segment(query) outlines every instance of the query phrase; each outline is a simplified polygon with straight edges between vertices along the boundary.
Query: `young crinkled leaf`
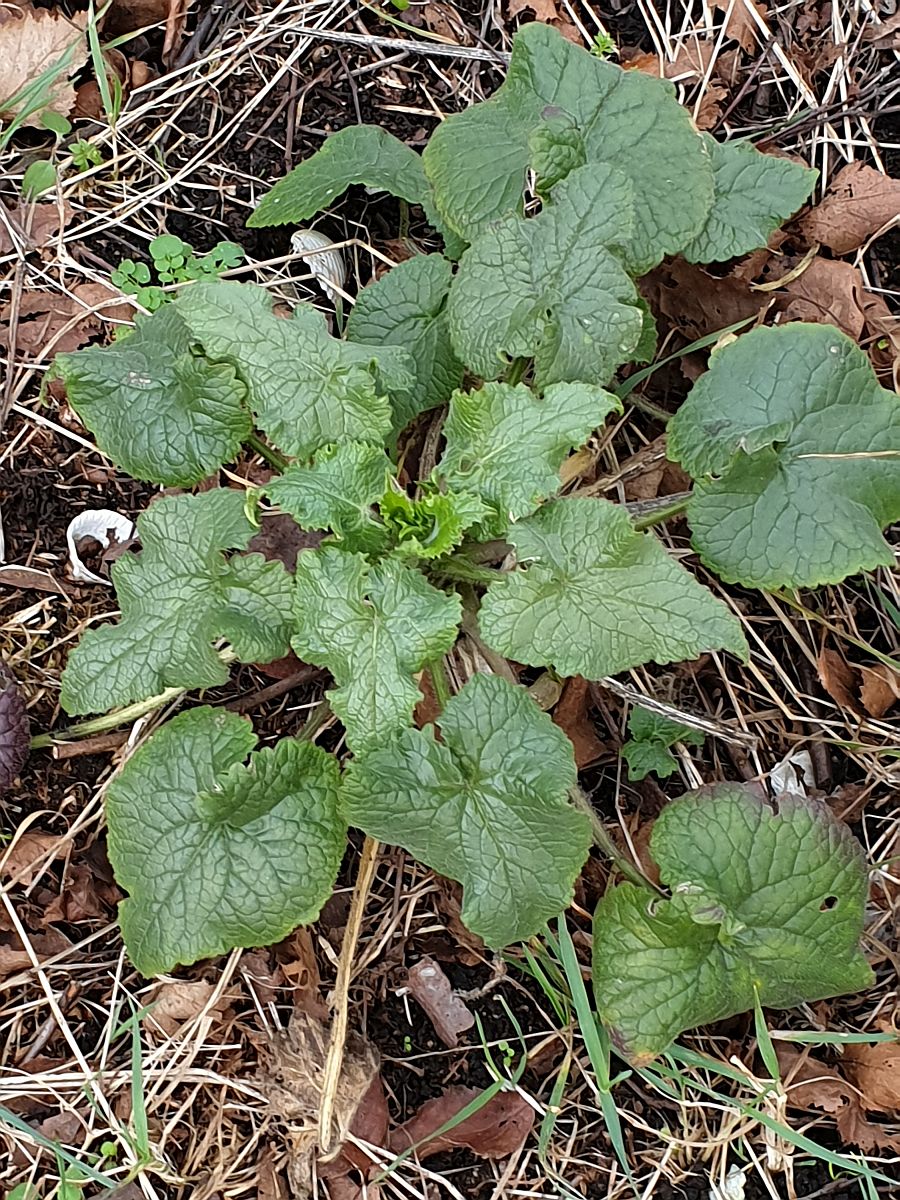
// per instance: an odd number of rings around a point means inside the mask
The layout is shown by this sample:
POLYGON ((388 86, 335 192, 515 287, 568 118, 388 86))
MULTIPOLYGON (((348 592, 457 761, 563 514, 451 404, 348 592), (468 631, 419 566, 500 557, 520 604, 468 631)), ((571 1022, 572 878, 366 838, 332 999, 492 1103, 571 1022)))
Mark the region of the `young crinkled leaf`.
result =
POLYGON ((305 529, 332 531, 345 549, 374 553, 384 548, 387 538, 385 527, 375 517, 373 507, 383 494, 393 467, 382 448, 367 443, 348 441, 334 447, 322 448, 311 465, 293 464, 267 485, 264 490, 269 499, 291 515, 305 529))
POLYGON ((556 493, 560 487, 559 469, 568 451, 584 443, 592 431, 601 425, 610 412, 622 410, 618 399, 598 386, 581 383, 551 384, 541 398, 523 384, 488 383, 473 393, 454 392, 444 426, 445 450, 436 470, 452 492, 466 490, 477 493, 488 504, 492 516, 482 524, 486 537, 502 537, 510 523, 531 514, 543 499, 556 493))
POLYGON ((419 413, 443 404, 462 381, 463 367, 453 350, 447 328, 445 308, 451 280, 451 265, 444 256, 433 254, 416 256, 398 264, 384 276, 361 291, 347 321, 347 337, 358 343, 375 346, 396 345, 409 352, 415 368, 415 382, 411 388, 393 391, 391 397, 394 415, 393 426, 398 433, 419 413))
POLYGON ((135 753, 110 785, 106 799, 109 856, 118 882, 129 894, 119 907, 119 918, 129 957, 142 974, 150 976, 240 947, 253 947, 279 941, 297 926, 314 920, 331 892, 345 847, 346 825, 339 811, 339 769, 335 759, 319 748, 287 738, 246 758, 257 741, 249 721, 222 710, 200 707, 176 716, 135 753))
POLYGON ((483 521, 489 514, 489 510, 479 496, 465 491, 442 492, 427 484, 420 488, 421 494, 413 500, 395 486, 391 487, 380 500, 380 512, 388 532, 395 540, 395 553, 403 557, 434 559, 448 553, 461 542, 466 529, 483 521))
POLYGON ((629 766, 629 779, 639 781, 652 772, 661 778, 668 778, 677 768, 677 762, 669 748, 679 742, 692 746, 703 745, 705 738, 699 731, 637 705, 633 708, 628 720, 628 728, 631 738, 622 748, 622 753, 629 766))
POLYGON ((704 139, 713 165, 715 198, 704 227, 682 252, 688 262, 721 262, 766 245, 769 236, 807 200, 817 180, 818 172, 785 159, 759 153, 747 140, 721 144, 706 133, 704 139))
POLYGON ((511 357, 535 357, 535 382, 540 389, 554 382, 581 380, 605 385, 618 365, 630 359, 644 329, 636 289, 611 246, 621 248, 635 216, 629 179, 615 169, 602 165, 581 167, 554 188, 552 205, 531 220, 508 216, 483 233, 463 255, 449 294, 448 323, 456 352, 470 369, 487 379, 495 379, 508 368, 511 357))
POLYGON ((699 379, 669 426, 668 452, 697 482, 688 510, 694 545, 704 561, 724 580, 761 588, 810 587, 841 580, 855 572, 893 563, 893 553, 880 531, 900 515, 900 398, 879 386, 866 354, 831 325, 794 324, 754 330, 712 354, 709 371, 699 379))
POLYGON ((573 885, 587 857, 591 835, 589 819, 570 805, 567 796, 577 777, 570 741, 521 689, 496 676, 476 675, 446 704, 440 718, 441 741, 436 740, 434 726, 400 732, 386 745, 373 749, 350 764, 342 786, 342 802, 349 821, 374 838, 400 845, 428 867, 463 884, 462 921, 495 949, 532 935, 571 902, 573 885))
POLYGON ((112 575, 121 611, 119 623, 88 629, 69 657, 61 682, 61 705, 70 715, 100 711, 155 696, 168 687, 203 688, 222 684, 228 676, 227 668, 211 644, 221 637, 227 640, 241 662, 269 662, 286 654, 290 642, 291 580, 280 562, 267 562, 260 554, 225 558, 224 551, 244 548, 256 530, 246 515, 244 493, 227 489, 215 489, 201 494, 163 497, 138 517, 137 526, 143 549, 139 555, 124 555, 113 564, 112 575))
POLYGON ((610 1027, 617 1049, 634 1063, 644 1063, 663 1052, 681 1031, 752 1009, 757 996, 763 1005, 780 1009, 869 987, 874 976, 859 948, 867 889, 865 864, 861 847, 825 804, 785 794, 773 808, 752 785, 724 784, 687 794, 664 808, 653 829, 649 848, 673 897, 661 900, 648 890, 627 883, 609 889, 597 907, 594 928, 593 985, 599 1014, 610 1027))
POLYGON ((189 486, 205 478, 236 455, 244 438, 252 431, 252 420, 246 404, 246 389, 230 363, 212 363, 192 350, 193 335, 174 305, 166 305, 150 317, 137 316, 137 329, 126 338, 107 347, 94 346, 74 353, 57 355, 52 373, 65 383, 67 400, 94 436, 100 449, 133 477, 171 486, 189 486))
POLYGON ((725 648, 745 659, 748 650, 738 620, 685 569, 670 557, 652 534, 637 533, 622 507, 601 500, 572 498, 548 503, 533 516, 512 526, 507 535, 523 568, 490 583, 481 606, 479 622, 484 640, 495 650, 514 661, 535 666, 550 666, 563 675, 579 675, 595 680, 650 662, 665 663, 692 659, 709 650, 725 648))
POLYGON ((541 127, 547 108, 558 125, 562 114, 568 115, 581 135, 586 162, 613 164, 630 178, 638 204, 628 253, 637 274, 646 272, 666 255, 678 252, 701 231, 713 200, 712 169, 706 149, 688 114, 678 103, 672 85, 636 71, 626 71, 575 46, 546 24, 532 23, 517 32, 506 81, 490 100, 448 117, 437 127, 424 153, 425 170, 434 188, 437 205, 449 225, 470 242, 500 216, 521 211, 526 172, 533 153, 544 171, 547 157, 539 136, 530 146, 529 137, 541 127))
POLYGON ((371 567, 363 555, 328 546, 299 554, 295 576, 295 633, 291 645, 302 660, 329 668, 338 687, 329 693, 332 707, 345 726, 349 746, 358 754, 411 722, 413 710, 421 695, 412 676, 430 659, 448 651, 456 639, 461 613, 459 597, 436 590, 417 570, 391 558, 371 567))
POLYGON ((182 292, 176 307, 209 358, 225 360, 235 366, 249 388, 249 403, 262 430, 284 454, 308 458, 323 445, 351 439, 381 444, 391 427, 391 407, 386 390, 409 388, 413 383, 412 363, 399 347, 364 347, 330 337, 324 316, 308 305, 298 305, 289 321, 274 315, 270 296, 263 288, 248 284, 217 282, 196 284, 182 292))

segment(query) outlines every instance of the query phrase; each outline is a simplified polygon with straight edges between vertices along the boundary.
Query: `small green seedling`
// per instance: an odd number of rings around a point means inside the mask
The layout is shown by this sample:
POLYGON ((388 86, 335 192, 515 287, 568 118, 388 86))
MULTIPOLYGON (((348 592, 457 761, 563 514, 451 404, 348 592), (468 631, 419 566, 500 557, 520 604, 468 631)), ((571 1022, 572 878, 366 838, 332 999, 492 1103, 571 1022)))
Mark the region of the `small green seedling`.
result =
POLYGON ((628 727, 631 738, 623 746, 622 753, 628 764, 630 779, 639 781, 652 772, 661 778, 668 778, 677 768, 677 761, 670 751, 670 747, 678 743, 690 746, 701 746, 705 737, 696 730, 636 705, 629 716, 628 727))
POLYGON ((83 139, 79 139, 71 144, 69 148, 74 166, 79 172, 83 172, 94 166, 98 166, 104 161, 100 148, 90 142, 83 139))
MULTIPOLYGON (((60 701, 71 715, 115 710, 101 725, 148 711, 174 695, 223 685, 231 662, 266 663, 293 651, 332 674, 328 702, 344 731, 344 759, 291 737, 259 749, 249 721, 219 707, 188 708, 158 730, 109 783, 109 854, 126 898, 119 914, 130 958, 147 975, 240 946, 260 946, 315 918, 334 885, 349 825, 404 849, 463 886, 462 920, 495 949, 535 934, 567 907, 591 845, 592 821, 578 800, 573 747, 503 661, 594 679, 716 651, 748 655, 739 620, 653 533, 637 529, 622 505, 562 494, 561 464, 622 408, 611 388, 623 366, 653 359, 656 326, 635 281, 668 254, 718 262, 757 247, 809 196, 816 173, 740 142, 722 145, 697 131, 668 84, 600 59, 537 23, 516 34, 507 81, 489 101, 443 121, 421 156, 380 129, 361 125, 337 133, 263 197, 250 225, 303 223, 354 183, 387 190, 422 210, 445 252, 415 255, 363 290, 339 338, 316 309, 302 303, 284 320, 263 288, 214 278, 240 259, 230 243, 202 259, 169 234, 151 244, 155 269, 126 260, 117 278, 134 291, 188 281, 123 342, 58 356, 54 370, 100 449, 135 478, 183 490, 210 478, 249 447, 267 459, 273 475, 256 491, 220 487, 160 498, 137 521, 142 550, 113 564, 120 619, 88 630, 68 657, 60 701), (299 554, 294 573, 246 549, 272 510, 324 539, 299 554), (443 661, 463 637, 466 657, 493 665, 453 691, 443 661), (441 711, 436 724, 414 725, 423 672, 441 711)), ((690 796, 664 810, 652 843, 669 897, 625 883, 609 892, 598 909, 594 980, 599 1007, 622 1051, 636 1059, 659 1053, 681 1028, 762 1003, 789 1004, 866 986, 870 974, 858 951, 866 879, 856 843, 812 804, 783 802, 778 812, 733 789, 690 796), (769 896, 756 882, 780 871, 790 839, 793 879, 769 896), (758 835, 744 843, 750 813, 758 835)), ((802 587, 890 560, 881 529, 900 516, 900 481, 885 448, 898 446, 900 407, 851 340, 829 326, 792 324, 749 332, 719 349, 671 424, 670 453, 696 481, 688 509, 697 551, 715 572, 747 586, 802 587)), ((671 731, 642 739, 667 753, 671 731)))
POLYGON ((147 264, 130 259, 123 259, 111 275, 111 281, 126 294, 134 295, 140 305, 149 312, 155 312, 171 298, 162 285, 182 284, 201 279, 213 279, 240 265, 244 258, 244 250, 234 242, 221 241, 205 255, 197 256, 190 245, 174 235, 164 234, 151 241, 149 248, 153 264, 153 273, 147 264), (157 283, 152 282, 155 273, 157 283))

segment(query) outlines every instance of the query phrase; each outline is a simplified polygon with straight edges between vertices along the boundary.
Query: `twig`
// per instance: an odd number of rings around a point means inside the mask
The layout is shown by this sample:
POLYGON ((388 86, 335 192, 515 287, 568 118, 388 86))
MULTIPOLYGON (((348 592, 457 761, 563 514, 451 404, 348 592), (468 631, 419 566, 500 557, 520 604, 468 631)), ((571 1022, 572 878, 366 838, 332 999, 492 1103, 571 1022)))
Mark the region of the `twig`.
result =
POLYGON ((317 29, 301 26, 293 26, 290 33, 309 37, 369 47, 376 47, 394 51, 403 51, 425 55, 487 62, 497 65, 507 65, 511 56, 504 52, 478 48, 351 33, 343 31, 317 29))
POLYGON ((342 1133, 332 1128, 336 1094, 343 1063, 348 1023, 348 996, 354 959, 366 903, 374 876, 380 845, 374 838, 366 837, 362 850, 356 882, 342 944, 334 991, 332 1029, 323 1075, 322 1095, 318 1131, 320 1149, 324 1157, 340 1148, 342 1133))

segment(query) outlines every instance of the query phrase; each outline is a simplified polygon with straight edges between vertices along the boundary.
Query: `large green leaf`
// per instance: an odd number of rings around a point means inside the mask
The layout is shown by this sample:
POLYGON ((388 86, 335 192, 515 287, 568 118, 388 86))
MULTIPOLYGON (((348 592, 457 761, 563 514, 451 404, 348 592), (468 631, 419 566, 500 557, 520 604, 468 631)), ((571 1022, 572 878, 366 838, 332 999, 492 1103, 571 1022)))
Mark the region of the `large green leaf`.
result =
POLYGON ((484 525, 487 536, 502 536, 511 521, 516 521, 534 511, 542 500, 560 490, 559 469, 568 451, 583 444, 612 411, 621 411, 620 401, 602 388, 580 383, 552 384, 541 398, 524 385, 489 383, 473 393, 454 392, 443 431, 447 445, 437 470, 451 490, 476 492, 490 507, 495 517, 484 525))
POLYGON ((143 548, 140 554, 122 556, 111 569, 121 611, 119 623, 88 629, 70 656, 62 677, 61 704, 69 714, 97 712, 154 696, 168 687, 203 688, 223 684, 229 672, 211 643, 224 637, 242 662, 268 662, 286 654, 289 645, 291 600, 290 578, 280 562, 268 562, 259 555, 225 558, 223 551, 245 547, 256 530, 245 513, 245 497, 239 490, 217 489, 200 494, 162 497, 138 518, 137 526, 143 548))
POLYGON ((349 821, 375 838, 400 845, 434 870, 463 884, 462 921, 495 949, 533 935, 571 902, 573 885, 587 856, 591 835, 589 819, 570 805, 566 795, 577 778, 571 743, 524 691, 498 677, 476 675, 446 704, 440 718, 440 742, 433 726, 402 731, 389 742, 352 762, 343 782, 342 799, 349 821))
POLYGON ((386 736, 411 723, 414 706, 422 696, 412 676, 429 660, 448 651, 456 639, 461 613, 459 597, 436 590, 418 571, 393 558, 370 567, 364 556, 327 545, 299 555, 295 575, 295 634, 291 642, 297 654, 306 661, 329 668, 338 687, 328 694, 334 710, 345 726, 348 743, 356 753, 383 741, 386 736))
POLYGON ((896 394, 880 387, 865 353, 830 325, 793 324, 755 330, 713 354, 709 370, 695 385, 669 427, 668 453, 698 481, 688 510, 695 546, 704 561, 725 580, 761 588, 808 587, 838 581, 855 572, 893 563, 893 553, 880 530, 900 517, 900 402, 896 394))
POLYGON ((631 185, 622 173, 604 165, 580 167, 554 188, 552 204, 534 219, 507 216, 481 235, 463 255, 450 291, 447 316, 454 347, 467 366, 484 378, 494 379, 507 369, 510 357, 535 357, 535 381, 541 389, 552 382, 581 380, 605 385, 618 365, 630 359, 641 337, 643 321, 636 290, 619 259, 607 246, 621 246, 635 216, 631 185))
POLYGON ((357 343, 376 346, 397 345, 408 352, 415 365, 415 381, 412 387, 393 392, 391 397, 394 416, 394 428, 398 433, 419 413, 442 404, 462 381, 463 367, 452 348, 447 327, 445 308, 451 280, 451 265, 442 255, 418 255, 397 265, 379 280, 362 290, 347 322, 347 336, 357 343))
MULTIPOLYGON (((629 254, 639 274, 688 244, 702 229, 713 199, 712 169, 706 149, 687 112, 678 104, 672 85, 636 71, 626 71, 575 46, 550 27, 534 22, 517 32, 506 81, 491 100, 449 117, 437 127, 424 153, 425 170, 434 187, 437 204, 449 225, 470 242, 499 216, 521 211, 526 169, 534 156, 545 170, 547 141, 535 132, 548 117, 558 127, 562 116, 568 116, 581 136, 586 162, 613 164, 631 179, 638 206, 629 254)), ((573 166, 579 161, 580 152, 569 158, 573 166)))
POLYGON ((663 809, 652 830, 650 850, 673 897, 661 900, 649 891, 626 883, 608 890, 597 908, 594 927, 594 987, 598 1010, 621 1053, 638 1064, 657 1056, 681 1031, 752 1009, 757 995, 763 1005, 780 1008, 867 988, 874 976, 859 948, 867 889, 865 864, 861 847, 825 804, 788 795, 780 798, 776 809, 764 800, 755 786, 725 784, 687 794, 663 809))
POLYGON ((358 550, 368 553, 378 552, 386 543, 385 526, 376 519, 373 507, 384 493, 393 467, 382 449, 369 443, 349 441, 334 447, 322 448, 311 464, 293 464, 266 486, 264 493, 306 529, 332 531, 345 549, 358 550))
POLYGON ((95 437, 99 448, 133 477, 171 486, 188 486, 202 480, 236 455, 244 438, 252 431, 252 420, 245 405, 246 389, 231 364, 210 362, 191 351, 192 334, 173 305, 165 305, 151 317, 138 317, 135 332, 108 347, 96 346, 56 357, 53 373, 64 381, 68 401, 95 437))
POLYGON ((209 358, 224 360, 236 367, 249 388, 249 401, 260 427, 284 454, 307 458, 323 445, 349 439, 381 443, 391 428, 391 410, 386 390, 408 388, 412 383, 412 364, 403 350, 395 347, 364 347, 330 337, 324 316, 309 305, 298 305, 289 321, 274 315, 267 291, 249 283, 198 283, 184 290, 176 303, 180 313, 209 358))
POLYGON ((715 199, 704 227, 682 252, 689 262, 721 262, 766 245, 769 236, 807 200, 816 182, 819 172, 782 158, 762 154, 748 141, 720 143, 706 133, 704 138, 713 164, 715 199))
POLYGON ((530 518, 512 526, 507 535, 523 568, 500 578, 488 587, 479 618, 483 638, 498 652, 520 663, 551 666, 562 675, 580 675, 595 680, 650 662, 665 663, 692 659, 709 650, 725 648, 744 658, 748 652, 740 626, 729 610, 668 554, 652 534, 636 533, 624 509, 605 501, 573 498, 549 503, 530 518))
POLYGON ((109 856, 119 884, 130 894, 119 906, 119 918, 129 957, 142 974, 149 976, 239 947, 261 946, 284 938, 294 927, 314 920, 333 887, 345 846, 346 826, 339 812, 339 770, 335 759, 317 747, 288 739, 246 757, 257 741, 249 721, 222 710, 199 708, 177 715, 135 753, 109 787, 106 799, 109 856))
POLYGON ((329 136, 320 149, 278 181, 263 198, 246 223, 252 228, 289 224, 300 224, 331 205, 332 201, 353 184, 363 184, 369 188, 385 190, 412 203, 422 203, 429 191, 420 156, 405 144, 379 126, 358 125, 345 127, 329 136))

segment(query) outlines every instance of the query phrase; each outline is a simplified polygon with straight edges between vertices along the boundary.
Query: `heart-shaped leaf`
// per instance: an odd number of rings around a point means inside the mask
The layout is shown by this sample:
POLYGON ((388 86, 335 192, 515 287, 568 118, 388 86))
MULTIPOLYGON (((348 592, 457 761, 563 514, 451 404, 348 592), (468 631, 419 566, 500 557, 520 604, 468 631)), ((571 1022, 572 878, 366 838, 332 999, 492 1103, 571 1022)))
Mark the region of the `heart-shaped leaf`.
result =
POLYGON ((874 976, 859 948, 867 889, 865 864, 861 846, 823 803, 784 794, 774 807, 752 786, 725 784, 689 793, 665 807, 653 828, 649 847, 672 898, 663 899, 630 883, 612 887, 602 899, 595 914, 593 970, 596 1004, 620 1051, 633 1062, 646 1062, 662 1052, 681 1031, 752 1009, 757 999, 764 1005, 780 1009, 869 987, 874 976))

